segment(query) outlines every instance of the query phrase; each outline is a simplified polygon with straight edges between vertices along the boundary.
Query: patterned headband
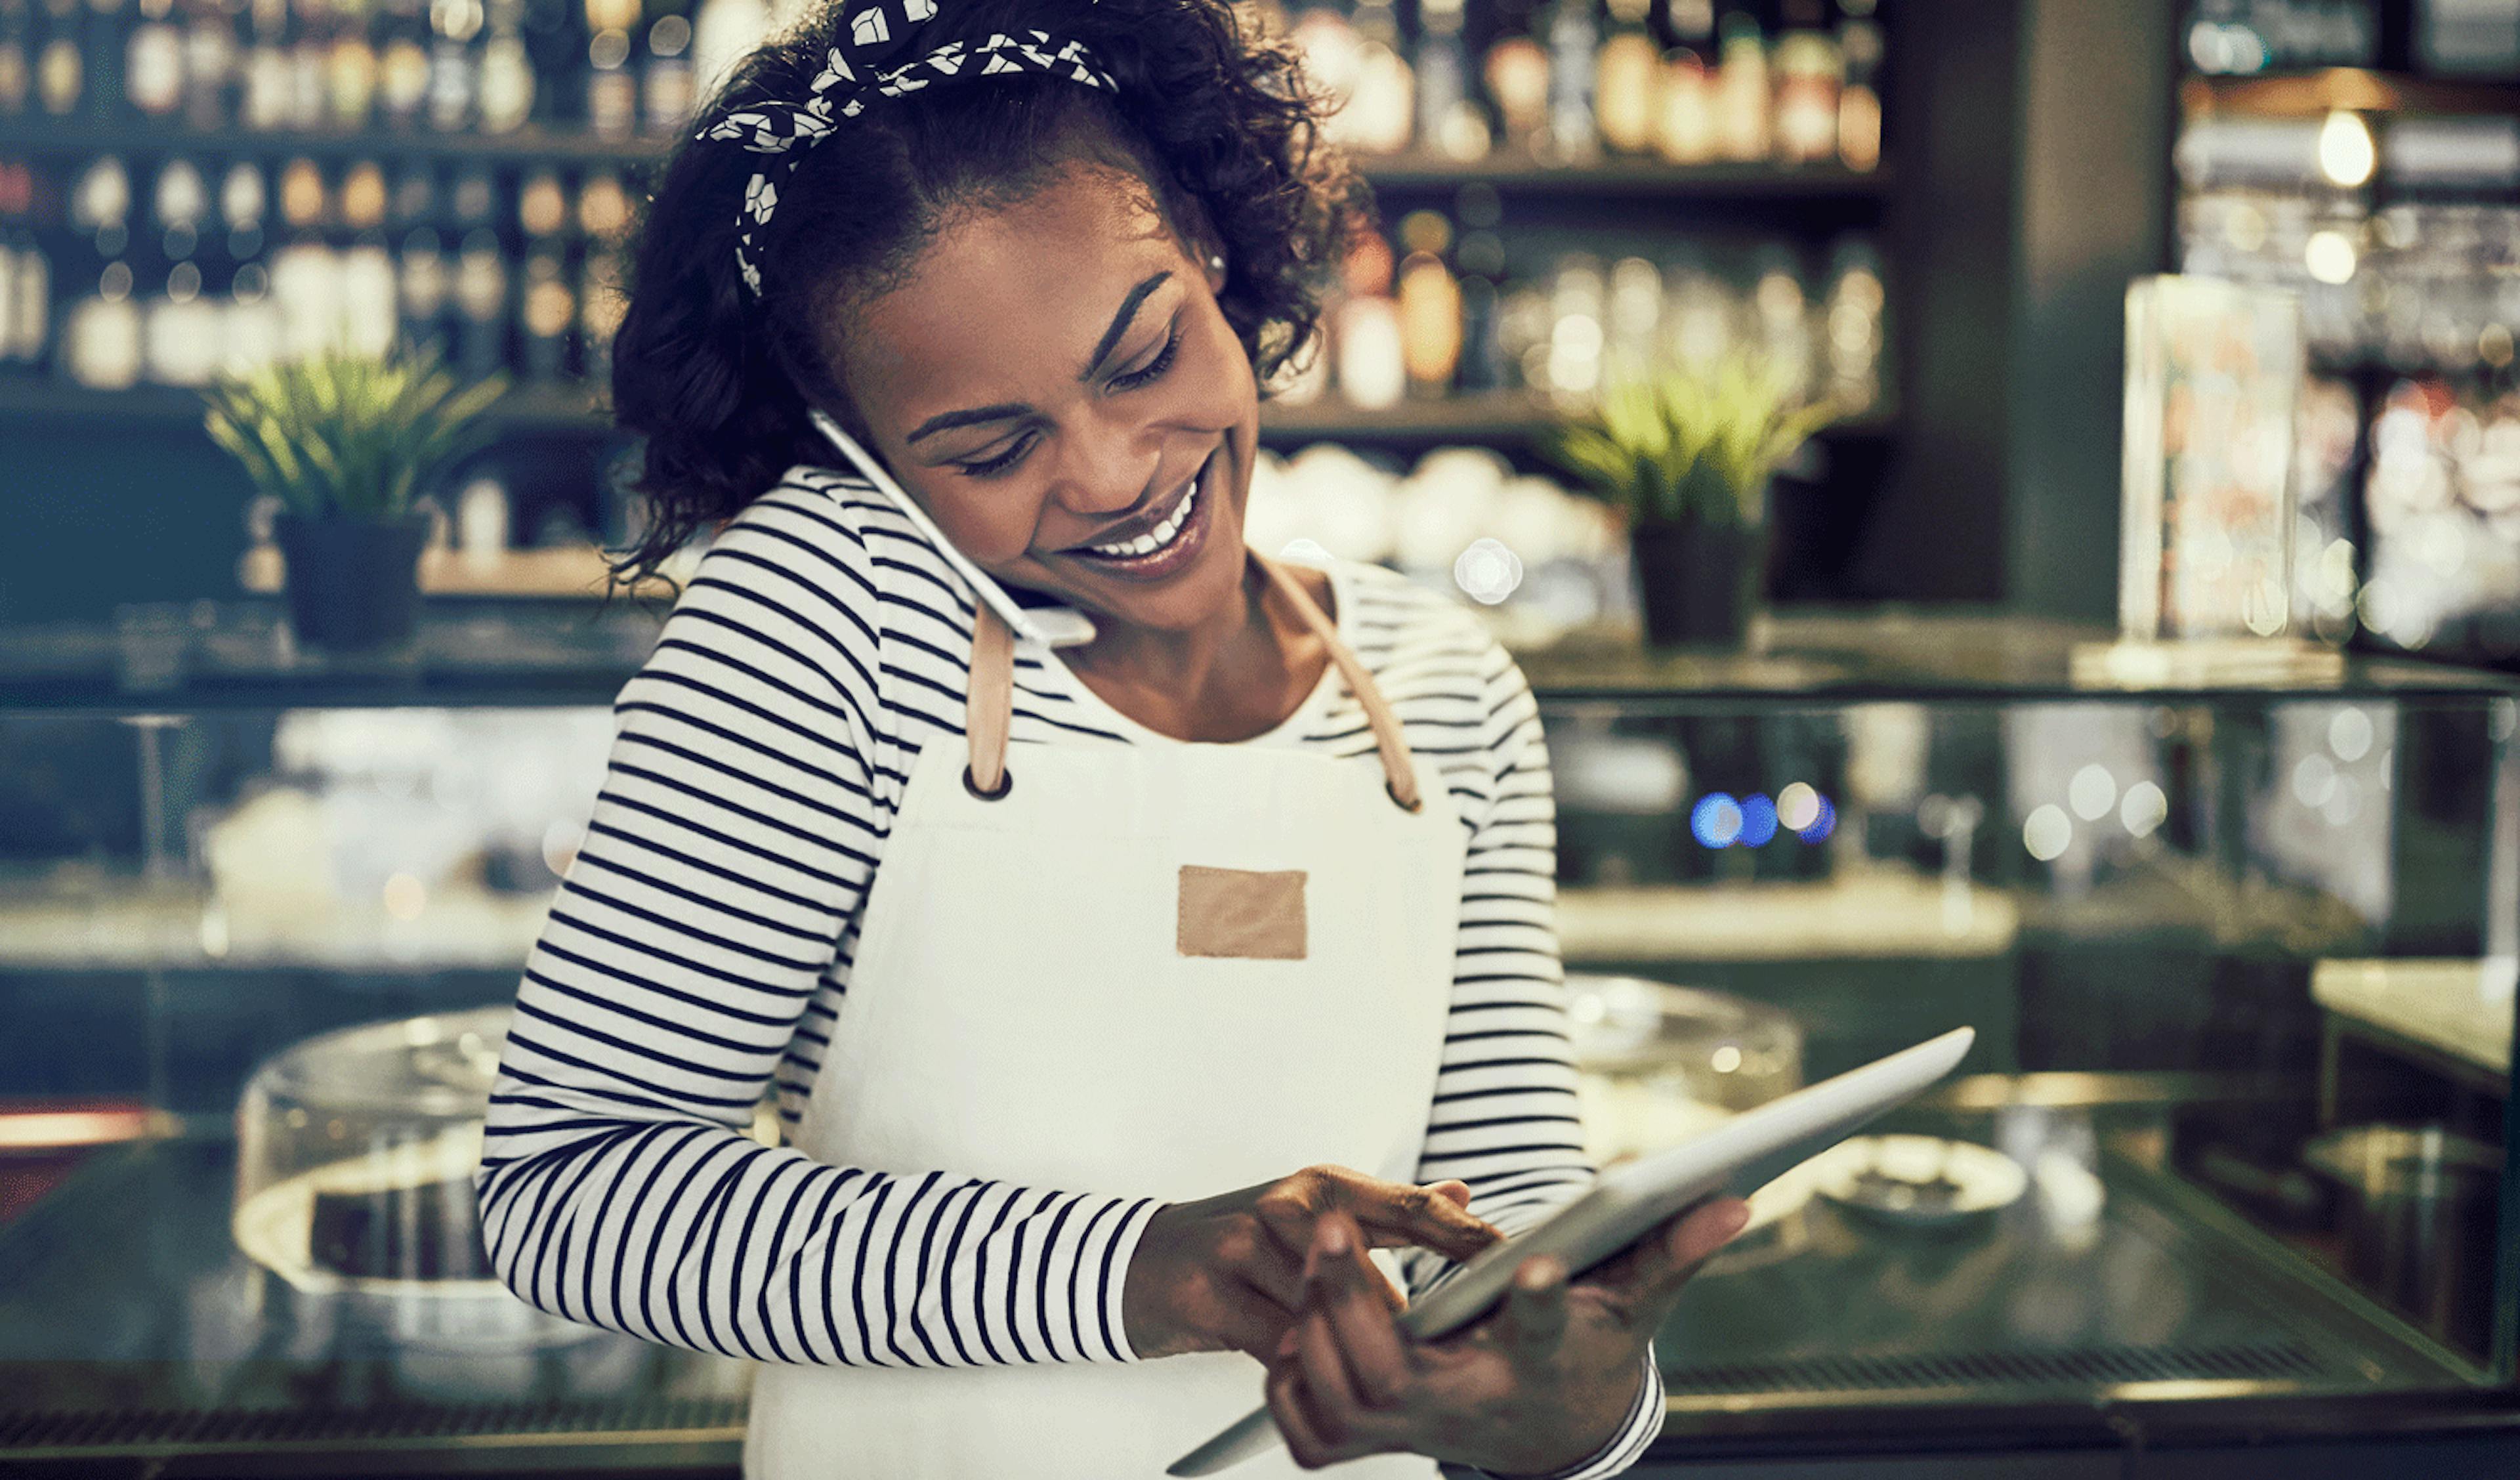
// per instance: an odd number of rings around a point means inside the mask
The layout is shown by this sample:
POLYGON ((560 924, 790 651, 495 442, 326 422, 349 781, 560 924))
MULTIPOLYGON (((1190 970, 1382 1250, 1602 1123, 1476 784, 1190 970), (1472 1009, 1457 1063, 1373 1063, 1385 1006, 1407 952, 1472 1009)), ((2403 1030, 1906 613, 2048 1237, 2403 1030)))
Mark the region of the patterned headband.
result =
POLYGON ((904 96, 942 82, 994 75, 1038 72, 1115 92, 1114 80, 1085 44, 1032 29, 995 34, 973 47, 952 39, 919 51, 919 35, 937 13, 937 0, 864 0, 845 17, 841 32, 802 103, 765 102, 725 115, 697 136, 703 140, 736 142, 751 153, 785 157, 766 162, 749 177, 739 218, 737 258, 743 282, 756 298, 763 289, 753 242, 771 219, 779 198, 779 184, 801 163, 803 149, 830 135, 839 120, 859 115, 873 99, 904 96))

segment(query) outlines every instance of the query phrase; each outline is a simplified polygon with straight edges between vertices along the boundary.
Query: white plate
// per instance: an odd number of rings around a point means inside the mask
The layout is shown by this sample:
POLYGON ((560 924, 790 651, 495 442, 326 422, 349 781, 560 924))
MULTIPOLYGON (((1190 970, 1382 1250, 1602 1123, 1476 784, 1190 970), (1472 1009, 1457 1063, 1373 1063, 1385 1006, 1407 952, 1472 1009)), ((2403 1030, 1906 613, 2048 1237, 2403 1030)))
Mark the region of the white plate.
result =
POLYGON ((1982 1144, 1926 1136, 1892 1135, 1856 1138, 1839 1144, 1816 1159, 1811 1169, 1820 1194, 1870 1216, 1917 1226, 1948 1224, 1995 1211, 2021 1199, 2030 1183, 2026 1170, 2010 1156, 1982 1144))

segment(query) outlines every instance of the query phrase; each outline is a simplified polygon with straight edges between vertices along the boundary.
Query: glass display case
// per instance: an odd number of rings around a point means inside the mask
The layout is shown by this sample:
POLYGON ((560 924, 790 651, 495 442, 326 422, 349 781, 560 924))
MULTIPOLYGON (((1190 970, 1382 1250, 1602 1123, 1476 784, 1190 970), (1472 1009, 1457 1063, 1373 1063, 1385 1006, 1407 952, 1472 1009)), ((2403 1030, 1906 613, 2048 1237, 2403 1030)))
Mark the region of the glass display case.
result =
MULTIPOLYGON (((2520 953, 2520 688, 2451 668, 2357 658, 2318 688, 2079 688, 2069 650, 2092 633, 2012 623, 1887 618, 1777 621, 1757 652, 1713 658, 1566 648, 1527 656, 1557 772, 1563 933, 1593 1148, 1613 1160, 1955 1024, 1979 1029, 1971 1060, 1930 1097, 1761 1194, 1754 1229, 1699 1277, 1658 1343, 1673 1411, 1665 1448, 1774 1452, 1811 1436, 1958 1419, 2024 1446, 2125 1443, 2126 1415, 2249 1410, 2257 1432, 2332 1427, 2357 1405, 2508 1409, 2520 1333, 2520 1241, 2513 1237, 2511 1039, 2520 953)), ((535 1318, 484 1278, 459 1177, 517 974, 599 785, 612 692, 639 655, 643 617, 503 619, 513 633, 440 622, 395 662, 341 670, 292 655, 249 616, 222 609, 149 635, 12 633, 0 645, 0 1459, 215 1455, 227 1474, 356 1451, 421 1470, 552 1465, 731 1472, 740 1443, 747 1369, 535 1318)))

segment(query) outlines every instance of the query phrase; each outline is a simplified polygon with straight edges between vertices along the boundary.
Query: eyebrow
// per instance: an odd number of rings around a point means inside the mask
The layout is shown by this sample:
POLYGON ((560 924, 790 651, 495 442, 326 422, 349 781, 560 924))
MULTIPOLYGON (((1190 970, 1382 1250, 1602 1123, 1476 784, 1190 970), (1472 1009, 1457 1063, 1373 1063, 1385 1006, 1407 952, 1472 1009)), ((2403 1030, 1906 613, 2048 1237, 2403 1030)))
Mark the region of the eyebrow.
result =
MULTIPOLYGON (((1159 271, 1134 287, 1121 303, 1079 377, 1080 381, 1090 378, 1096 368, 1102 364, 1133 323, 1138 310, 1148 296, 1171 278, 1170 271, 1159 271)), ((1030 408, 1017 402, 1000 404, 940 414, 920 425, 905 437, 905 445, 914 444, 927 436, 964 426, 997 421, 1023 414, 1030 408)))

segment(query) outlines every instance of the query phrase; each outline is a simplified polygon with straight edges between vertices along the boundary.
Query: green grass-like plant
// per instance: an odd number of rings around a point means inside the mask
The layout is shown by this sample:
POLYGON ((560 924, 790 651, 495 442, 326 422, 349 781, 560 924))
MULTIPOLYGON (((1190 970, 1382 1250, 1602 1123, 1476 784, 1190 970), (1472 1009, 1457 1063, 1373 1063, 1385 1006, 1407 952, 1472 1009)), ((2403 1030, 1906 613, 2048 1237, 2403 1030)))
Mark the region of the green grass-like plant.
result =
POLYGON ((1551 453, 1601 499, 1625 512, 1631 525, 1694 523, 1755 525, 1763 518, 1762 498, 1773 470, 1818 431, 1840 417, 1834 404, 1797 405, 1785 377, 1765 356, 1736 349, 1703 372, 1672 366, 1608 383, 1593 415, 1558 427, 1548 441, 1551 453))
POLYGON ((408 514, 416 495, 448 461, 474 445, 482 413, 507 387, 500 376, 469 385, 432 356, 399 353, 378 356, 334 352, 220 379, 204 390, 206 430, 217 444, 241 462, 259 491, 277 496, 298 517, 396 518, 408 514))

